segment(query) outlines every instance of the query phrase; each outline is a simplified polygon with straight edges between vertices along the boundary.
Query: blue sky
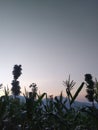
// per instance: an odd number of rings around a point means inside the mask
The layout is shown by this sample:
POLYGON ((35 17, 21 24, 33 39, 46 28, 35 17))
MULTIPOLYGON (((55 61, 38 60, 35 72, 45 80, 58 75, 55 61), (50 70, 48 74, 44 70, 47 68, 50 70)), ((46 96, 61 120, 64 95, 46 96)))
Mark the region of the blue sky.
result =
MULTIPOLYGON (((94 77, 98 77, 98 57, 97 59, 98 53, 98 0, 75 0, 74 1, 70 0, 43 0, 39 1, 27 0, 29 1, 23 0, 17 0, 13 1, 9 0, 10 1, 4 0, 6 1, 0 1, 0 62, 1 60, 0 67, 0 82, 6 86, 8 84, 10 88, 11 86, 10 84, 13 78, 12 73, 13 66, 16 64, 21 64, 23 69, 23 73, 19 80, 20 80, 21 86, 23 91, 24 86, 28 86, 33 82, 37 83, 39 89, 41 93, 45 91, 49 94, 58 95, 63 90, 65 94, 65 89, 63 85, 62 86, 62 81, 67 79, 69 74, 71 75, 71 78, 77 82, 76 89, 80 83, 84 80, 84 73, 91 73, 94 77)), ((83 95, 84 91, 80 94, 83 95)))

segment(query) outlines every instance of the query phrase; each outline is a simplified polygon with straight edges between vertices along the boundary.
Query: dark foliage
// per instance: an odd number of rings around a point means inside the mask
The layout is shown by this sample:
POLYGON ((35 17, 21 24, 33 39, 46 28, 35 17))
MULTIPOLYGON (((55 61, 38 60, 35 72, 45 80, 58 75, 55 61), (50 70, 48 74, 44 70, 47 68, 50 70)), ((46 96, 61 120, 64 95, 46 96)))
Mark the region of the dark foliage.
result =
POLYGON ((17 80, 22 73, 21 72, 22 70, 21 65, 14 65, 14 69, 12 73, 13 73, 14 79, 15 80, 17 80))
MULTIPOLYGON (((88 106, 84 106, 81 108, 80 106, 74 107, 73 108, 73 103, 74 105, 76 99, 84 86, 84 82, 82 82, 80 86, 79 86, 74 94, 70 91, 74 88, 75 82, 70 80, 70 75, 68 79, 69 80, 67 80, 63 82, 65 87, 66 87, 66 98, 63 97, 63 93, 61 91, 60 95, 55 97, 52 95, 48 97, 46 93, 40 94, 37 93, 37 85, 33 82, 29 87, 31 88, 31 92, 27 92, 25 88, 25 92, 24 96, 25 102, 20 102, 21 96, 16 96, 16 98, 12 98, 9 94, 9 90, 8 88, 6 89, 5 87, 5 95, 1 97, 0 98, 0 130, 98 130, 98 108, 96 107, 88 106)), ((90 95, 90 100, 87 96, 87 98, 90 102, 93 101, 95 96, 97 100, 98 94, 98 83, 96 79, 96 84, 94 85, 95 82, 92 80, 92 76, 89 74, 85 74, 85 79, 87 87, 87 95, 85 96, 90 95), (96 90, 93 95, 92 90, 96 90)), ((13 94, 15 95, 19 95, 20 91, 19 81, 17 81, 17 80, 21 74, 21 65, 15 65, 14 68, 13 72, 14 78, 12 82, 12 86, 13 94)))
POLYGON ((19 84, 19 80, 18 82, 17 80, 22 73, 21 72, 22 70, 21 65, 15 65, 14 68, 13 72, 12 72, 14 79, 11 84, 12 84, 12 89, 11 89, 14 96, 15 94, 15 96, 20 94, 21 93, 19 84))
POLYGON ((92 79, 92 75, 90 74, 85 74, 85 81, 87 82, 86 86, 87 84, 87 93, 86 97, 89 101, 93 103, 94 101, 94 81, 92 79))

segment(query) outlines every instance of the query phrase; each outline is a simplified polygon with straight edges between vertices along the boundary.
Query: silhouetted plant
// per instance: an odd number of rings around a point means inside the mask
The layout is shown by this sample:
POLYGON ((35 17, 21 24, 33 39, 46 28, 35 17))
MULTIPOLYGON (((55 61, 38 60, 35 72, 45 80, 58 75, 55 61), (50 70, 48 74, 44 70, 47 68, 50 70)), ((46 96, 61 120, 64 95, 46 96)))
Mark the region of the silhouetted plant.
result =
POLYGON ((94 94, 94 98, 97 103, 98 103, 98 83, 97 79, 95 79, 95 83, 94 94))
POLYGON ((74 102, 81 91, 84 85, 84 82, 82 82, 78 89, 76 91, 73 97, 72 98, 71 102, 70 103, 70 104, 74 103, 74 102))
MULTIPOLYGON (((25 90, 25 92, 24 96, 26 100, 25 103, 20 103, 19 98, 14 98, 14 99, 9 96, 9 89, 4 88, 5 95, 1 97, 0 98, 0 130, 98 130, 98 109, 97 107, 87 106, 81 108, 80 106, 74 106, 75 100, 76 100, 84 85, 84 82, 79 86, 75 93, 76 94, 72 94, 72 91, 71 91, 75 84, 75 82, 70 80, 70 75, 68 79, 69 80, 64 81, 64 85, 66 86, 66 90, 67 98, 63 97, 62 91, 59 96, 53 97, 52 95, 48 98, 46 93, 40 94, 37 93, 37 86, 34 82, 28 87, 32 88, 30 93, 25 90), (67 106, 70 105, 70 108, 67 106), (44 99, 42 98, 47 97, 44 99), (69 103, 68 101, 69 98, 69 103)), ((16 96, 20 94, 20 88, 18 79, 21 74, 21 65, 15 65, 14 67, 13 74, 12 89, 12 93, 16 96)), ((97 79, 94 83, 90 74, 86 74, 85 76, 86 86, 87 84, 87 89, 94 90, 94 92, 93 97, 92 95, 93 100, 89 100, 94 102, 94 99, 97 103, 98 99, 98 84, 97 79)), ((86 94, 90 94, 92 93, 88 93, 86 94)))
POLYGON ((36 99, 37 93, 37 85, 34 83, 33 83, 28 87, 32 88, 32 92, 29 93, 31 98, 32 96, 35 100, 36 99))
POLYGON ((70 77, 70 75, 68 79, 69 80, 63 81, 65 88, 66 86, 66 91, 67 97, 69 101, 70 109, 71 107, 71 106, 81 91, 84 85, 84 82, 82 82, 82 83, 76 91, 74 95, 72 95, 71 91, 73 88, 75 84, 76 83, 72 80, 71 82, 70 77))
POLYGON ((92 75, 90 74, 85 74, 85 80, 87 84, 86 83, 87 88, 86 92, 87 91, 86 99, 87 97, 88 101, 92 102, 94 106, 94 81, 92 79, 92 75))
POLYGON ((11 90, 13 94, 14 96, 15 94, 15 96, 20 94, 21 93, 20 88, 19 81, 17 81, 17 80, 22 73, 21 74, 22 67, 21 69, 21 65, 15 65, 14 68, 13 72, 12 72, 14 79, 11 84, 12 84, 12 89, 11 90))
POLYGON ((17 80, 22 73, 21 74, 22 67, 21 69, 21 65, 14 65, 14 69, 12 73, 13 73, 14 77, 14 80, 17 80))
MULTIPOLYGON (((89 106, 85 106, 87 107, 82 108, 82 112, 83 111, 85 116, 87 117, 86 121, 88 120, 90 121, 86 123, 89 124, 87 126, 90 128, 87 130, 98 130, 98 108, 89 106)), ((86 124, 84 125, 86 126, 86 124)))
POLYGON ((76 83, 72 80, 71 82, 70 78, 70 74, 68 79, 69 80, 63 81, 63 85, 66 87, 66 91, 67 97, 69 101, 69 104, 71 102, 72 98, 71 90, 72 90, 75 84, 76 83))

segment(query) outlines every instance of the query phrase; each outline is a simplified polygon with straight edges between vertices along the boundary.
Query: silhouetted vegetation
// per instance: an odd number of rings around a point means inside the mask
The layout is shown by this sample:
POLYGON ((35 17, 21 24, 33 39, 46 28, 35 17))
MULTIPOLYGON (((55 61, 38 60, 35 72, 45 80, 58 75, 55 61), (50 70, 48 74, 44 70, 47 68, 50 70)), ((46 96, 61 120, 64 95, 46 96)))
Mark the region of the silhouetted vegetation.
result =
POLYGON ((12 71, 14 80, 12 82, 12 89, 11 89, 14 96, 15 94, 15 96, 20 94, 21 93, 19 84, 19 80, 18 82, 17 80, 21 74, 21 69, 22 71, 21 65, 15 65, 14 68, 13 73, 12 71))
MULTIPOLYGON (((16 98, 12 98, 9 94, 9 90, 10 91, 8 88, 4 89, 5 93, 5 95, 0 97, 0 130, 98 130, 98 107, 96 107, 96 103, 98 106, 98 84, 97 80, 93 81, 92 79, 92 75, 90 74, 86 74, 85 77, 87 92, 86 98, 87 98, 89 102, 95 102, 95 106, 94 104, 90 105, 82 105, 84 106, 76 105, 75 107, 76 100, 81 91, 84 86, 85 88, 85 84, 83 81, 80 85, 76 91, 77 92, 73 95, 71 90, 73 89, 75 85, 74 81, 70 79, 70 75, 68 79, 69 80, 64 81, 64 86, 66 90, 66 97, 63 97, 63 93, 61 92, 59 96, 52 97, 54 96, 52 95, 48 96, 46 93, 40 94, 36 93, 38 89, 36 84, 32 83, 29 87, 31 88, 31 92, 27 92, 26 88, 25 91, 23 98, 26 100, 24 102, 20 102, 21 97, 20 94, 20 90, 19 81, 17 81, 17 80, 21 74, 21 69, 22 71, 21 65, 15 65, 14 68, 13 73, 14 79, 12 82, 12 93, 15 97, 16 98)), ((1 84, 0 87, 2 86, 1 84)))
POLYGON ((85 76, 85 80, 87 83, 87 93, 86 97, 90 102, 94 102, 94 82, 93 82, 91 74, 86 74, 85 76))

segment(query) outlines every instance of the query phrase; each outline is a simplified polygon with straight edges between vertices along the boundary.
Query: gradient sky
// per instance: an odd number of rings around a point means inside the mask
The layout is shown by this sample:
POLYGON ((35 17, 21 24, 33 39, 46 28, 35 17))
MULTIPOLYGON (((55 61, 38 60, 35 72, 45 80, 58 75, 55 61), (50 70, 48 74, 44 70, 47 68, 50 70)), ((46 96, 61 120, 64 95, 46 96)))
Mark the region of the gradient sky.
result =
MULTIPOLYGON (((49 94, 58 95, 62 90, 65 94, 65 88, 62 83, 62 81, 67 79, 70 73, 72 79, 77 82, 76 87, 77 88, 81 83, 84 79, 84 73, 91 73, 93 76, 98 78, 98 1, 96 0, 39 0, 41 1, 35 0, 1 0, 0 3, 0 62, 0 83, 2 83, 6 86, 7 85, 11 88, 11 82, 13 78, 12 74, 13 66, 16 64, 21 64, 23 69, 22 75, 19 79, 23 91, 25 85, 28 87, 32 82, 37 83, 38 89, 41 93, 46 92, 49 94)), ((84 89, 80 95, 79 99, 83 99, 84 89)), ((74 89, 73 94, 74 92, 77 89, 74 89)))

